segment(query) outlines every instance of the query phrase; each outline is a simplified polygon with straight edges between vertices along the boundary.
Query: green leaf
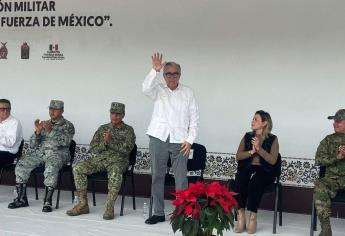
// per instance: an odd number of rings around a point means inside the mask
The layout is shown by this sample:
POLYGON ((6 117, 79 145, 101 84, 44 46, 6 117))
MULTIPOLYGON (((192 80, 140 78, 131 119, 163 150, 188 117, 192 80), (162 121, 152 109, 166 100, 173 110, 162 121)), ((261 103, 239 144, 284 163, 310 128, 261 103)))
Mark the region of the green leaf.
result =
POLYGON ((230 213, 229 214, 229 221, 232 228, 234 228, 234 216, 232 212, 230 213))
POLYGON ((219 205, 217 204, 215 208, 216 208, 218 214, 223 217, 226 213, 225 213, 223 208, 219 205))
POLYGON ((185 215, 184 214, 180 215, 184 217, 180 217, 178 220, 178 224, 179 228, 182 228, 183 224, 186 219, 185 215))
POLYGON ((175 219, 171 221, 172 228, 175 234, 179 229, 180 229, 182 225, 181 222, 185 221, 184 220, 184 215, 178 215, 174 218, 175 219))
POLYGON ((207 216, 207 217, 212 218, 214 218, 216 213, 216 210, 213 208, 210 207, 206 208, 205 212, 207 216))
POLYGON ((200 221, 202 224, 207 221, 207 217, 206 212, 204 209, 202 209, 200 215, 200 221))
POLYGON ((188 220, 184 222, 183 227, 183 235, 190 236, 190 233, 192 229, 193 225, 191 220, 188 220))
POLYGON ((199 230, 199 221, 197 220, 193 220, 193 225, 192 230, 190 236, 196 236, 199 230))

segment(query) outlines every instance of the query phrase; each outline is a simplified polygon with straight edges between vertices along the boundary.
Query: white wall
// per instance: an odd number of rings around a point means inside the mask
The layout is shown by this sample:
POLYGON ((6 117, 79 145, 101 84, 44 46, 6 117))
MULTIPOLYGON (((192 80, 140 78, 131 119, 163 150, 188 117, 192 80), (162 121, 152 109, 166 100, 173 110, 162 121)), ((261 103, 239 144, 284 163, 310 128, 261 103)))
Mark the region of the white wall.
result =
MULTIPOLYGON (((240 0, 191 0, 187 1, 139 0, 114 1, 110 0, 88 1, 76 0, 57 0, 56 5, 57 11, 52 13, 22 13, 22 15, 68 15, 72 13, 79 15, 97 15, 110 14, 113 27, 91 28, 87 27, 49 28, 0 28, 0 42, 7 42, 9 53, 7 60, 0 60, 0 96, 11 99, 13 106, 12 113, 22 121, 26 140, 33 131, 33 120, 37 118, 47 119, 49 99, 61 99, 65 101, 65 117, 75 123, 77 143, 89 143, 95 130, 99 125, 108 121, 108 112, 111 101, 125 102, 127 106, 125 121, 134 127, 137 137, 137 144, 141 147, 148 147, 148 141, 145 132, 151 116, 152 102, 141 93, 141 84, 151 65, 150 56, 155 51, 162 52, 166 60, 175 60, 181 64, 183 76, 180 81, 194 88, 200 107, 200 131, 197 141, 206 145, 209 152, 235 152, 242 136, 250 127, 251 118, 256 110, 263 109, 271 113, 274 124, 273 132, 278 135, 283 156, 289 156, 313 158, 318 143, 326 134, 332 132, 332 122, 325 118, 344 106, 345 16, 345 1, 339 0, 240 0), (50 43, 57 43, 66 57, 65 61, 45 61, 40 59, 50 43), (31 48, 30 60, 20 60, 20 46, 26 40, 31 48)), ((3 16, 19 15, 14 13, 0 13, 3 16)))

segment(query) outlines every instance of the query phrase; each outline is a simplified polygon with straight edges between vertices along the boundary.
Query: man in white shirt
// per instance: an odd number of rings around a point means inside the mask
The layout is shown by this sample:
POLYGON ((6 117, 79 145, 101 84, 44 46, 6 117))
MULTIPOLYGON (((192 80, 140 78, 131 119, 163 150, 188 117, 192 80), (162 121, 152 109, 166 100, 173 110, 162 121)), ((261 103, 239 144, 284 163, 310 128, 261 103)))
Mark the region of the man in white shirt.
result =
POLYGON ((142 86, 142 90, 144 94, 153 100, 154 106, 152 117, 147 133, 150 139, 149 148, 151 160, 152 182, 152 194, 154 206, 154 215, 144 222, 150 224, 154 224, 165 221, 164 204, 164 180, 168 159, 171 158, 172 168, 175 177, 176 189, 184 190, 188 187, 187 172, 187 162, 191 146, 196 138, 199 118, 198 107, 192 90, 188 87, 179 83, 181 73, 181 69, 180 65, 174 62, 163 63, 162 58, 162 54, 156 53, 152 56, 152 69, 146 77, 142 86), (157 74, 163 67, 163 76, 166 83, 158 83, 157 74))
POLYGON ((13 163, 15 158, 17 157, 17 153, 19 149, 20 144, 23 139, 22 129, 20 121, 15 118, 11 115, 11 104, 9 100, 5 99, 0 99, 0 168, 6 165, 13 163))

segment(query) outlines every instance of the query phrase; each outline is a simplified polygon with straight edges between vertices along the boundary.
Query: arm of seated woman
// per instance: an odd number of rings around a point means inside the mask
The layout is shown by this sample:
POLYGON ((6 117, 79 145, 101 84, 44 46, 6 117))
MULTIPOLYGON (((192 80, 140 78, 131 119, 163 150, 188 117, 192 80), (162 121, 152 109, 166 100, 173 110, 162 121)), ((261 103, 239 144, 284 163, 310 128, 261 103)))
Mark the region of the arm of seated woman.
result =
POLYGON ((238 161, 250 158, 252 155, 253 154, 251 150, 250 151, 246 151, 245 148, 245 143, 244 138, 242 138, 237 151, 236 156, 236 160, 238 161))
POLYGON ((279 148, 278 138, 276 138, 272 144, 271 151, 269 152, 265 151, 262 147, 256 152, 266 161, 272 165, 276 164, 278 158, 279 148))

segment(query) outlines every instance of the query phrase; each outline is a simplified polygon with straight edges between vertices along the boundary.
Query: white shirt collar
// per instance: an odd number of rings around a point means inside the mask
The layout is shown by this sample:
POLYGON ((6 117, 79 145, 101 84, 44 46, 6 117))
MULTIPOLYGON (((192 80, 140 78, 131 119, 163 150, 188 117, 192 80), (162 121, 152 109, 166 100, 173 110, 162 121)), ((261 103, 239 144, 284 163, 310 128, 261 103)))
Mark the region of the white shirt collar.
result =
POLYGON ((0 123, 3 124, 7 122, 12 119, 12 118, 11 114, 9 117, 1 122, 0 123))
POLYGON ((171 90, 167 85, 168 84, 164 83, 164 88, 166 88, 170 90, 172 92, 180 89, 180 84, 179 82, 175 90, 171 90))

